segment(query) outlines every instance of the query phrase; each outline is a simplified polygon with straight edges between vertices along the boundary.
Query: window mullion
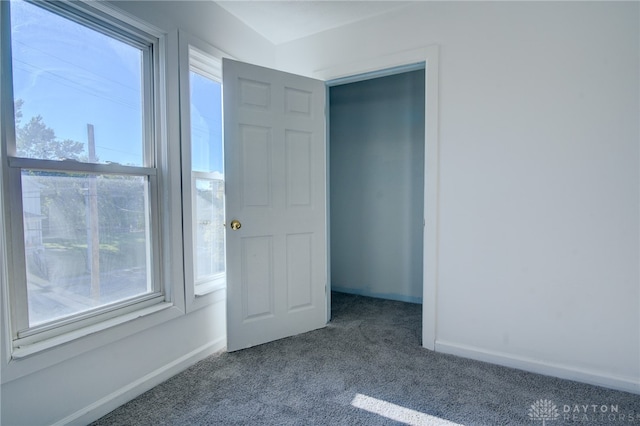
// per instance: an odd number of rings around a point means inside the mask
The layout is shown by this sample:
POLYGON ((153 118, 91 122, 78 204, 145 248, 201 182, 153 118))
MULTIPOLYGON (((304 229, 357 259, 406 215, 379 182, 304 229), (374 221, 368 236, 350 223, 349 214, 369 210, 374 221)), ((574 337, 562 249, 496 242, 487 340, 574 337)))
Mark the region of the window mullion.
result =
POLYGON ((216 175, 215 173, 196 171, 192 171, 192 174, 193 178, 202 179, 215 180, 219 179, 219 175, 216 175))
POLYGON ((128 166, 117 164, 88 163, 76 161, 64 161, 48 160, 31 158, 9 157, 8 162, 11 168, 29 169, 33 170, 52 171, 75 173, 106 174, 141 176, 151 176, 156 174, 156 169, 152 167, 148 167, 128 166))
POLYGON ((180 63, 180 120, 182 124, 181 129, 181 165, 183 224, 183 257, 185 280, 185 295, 188 309, 195 296, 195 271, 196 253, 194 249, 194 241, 193 228, 196 222, 195 209, 193 195, 195 191, 195 181, 192 176, 191 125, 191 114, 190 93, 191 89, 190 74, 190 67, 191 59, 188 41, 189 35, 180 33, 180 49, 179 53, 180 63))

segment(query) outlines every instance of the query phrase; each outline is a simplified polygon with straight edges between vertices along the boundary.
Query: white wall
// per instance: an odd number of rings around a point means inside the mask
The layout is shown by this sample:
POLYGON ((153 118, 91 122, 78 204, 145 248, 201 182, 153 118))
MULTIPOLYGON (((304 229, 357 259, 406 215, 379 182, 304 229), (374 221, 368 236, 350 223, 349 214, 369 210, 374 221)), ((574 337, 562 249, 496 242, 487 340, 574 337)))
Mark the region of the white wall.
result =
MULTIPOLYGON (((186 315, 173 307, 173 319, 149 328, 150 318, 138 319, 105 334, 99 333, 19 361, 12 361, 10 368, 3 366, 1 392, 0 424, 9 425, 47 425, 59 422, 77 424, 86 424, 224 346, 225 342, 225 299, 186 315)), ((167 32, 182 29, 239 59, 270 66, 274 59, 273 46, 212 2, 154 2, 148 1, 118 2, 114 4, 132 16, 136 16, 167 32)), ((174 114, 168 116, 172 129, 178 128, 178 115, 174 114)), ((178 143, 177 132, 169 135, 174 144, 178 143)), ((177 91, 177 81, 170 81, 172 91, 177 91)), ((6 348, 10 343, 3 341, 1 347, 6 348)), ((168 111, 177 111, 174 104, 168 111)), ((173 65, 177 73, 178 61, 173 65)))
POLYGON ((168 32, 178 29, 186 31, 191 35, 209 43, 218 49, 234 57, 234 59, 268 67, 275 67, 275 49, 273 45, 224 9, 211 1, 193 0, 170 1, 164 0, 135 0, 131 1, 109 0, 113 6, 132 16, 137 17, 168 32))
POLYGON ((640 392, 639 221, 639 38, 639 3, 606 2, 421 2, 389 14, 277 47, 278 67, 313 76, 326 75, 326 70, 344 63, 383 63, 385 55, 435 44, 440 46, 440 157, 436 349, 560 376, 640 392))
POLYGON ((422 247, 423 213, 425 77, 424 69, 374 79, 330 87, 330 152, 331 290, 418 303, 422 301, 423 252, 422 247))

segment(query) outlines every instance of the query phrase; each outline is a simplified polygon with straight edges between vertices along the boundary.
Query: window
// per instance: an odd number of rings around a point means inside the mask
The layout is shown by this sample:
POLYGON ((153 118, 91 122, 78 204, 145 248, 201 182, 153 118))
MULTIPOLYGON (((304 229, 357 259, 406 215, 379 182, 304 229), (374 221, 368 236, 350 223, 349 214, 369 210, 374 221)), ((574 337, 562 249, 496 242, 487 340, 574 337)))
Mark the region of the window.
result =
MULTIPOLYGON (((182 121, 190 125, 183 128, 183 182, 190 182, 183 195, 185 212, 185 217, 190 217, 190 221, 185 219, 185 259, 192 259, 192 264, 186 266, 188 300, 201 297, 226 287, 225 262, 224 193, 224 172, 223 149, 221 61, 218 51, 181 33, 181 38, 190 40, 183 43, 183 51, 188 58, 188 102, 182 103, 183 115, 182 121), (194 47, 192 43, 197 43, 202 49, 194 47)), ((183 84, 183 91, 187 89, 183 84)))
POLYGON ((224 228, 224 182, 222 148, 221 83, 193 70, 189 73, 191 109, 190 114, 191 144, 192 204, 194 225, 192 230, 194 241, 194 267, 195 283, 197 288, 216 281, 224 285, 225 259, 224 228))
POLYGON ((10 90, 3 90, 3 109, 13 110, 13 122, 3 121, 3 163, 9 165, 3 177, 8 183, 9 218, 7 228, 11 237, 12 262, 9 288, 14 346, 31 343, 165 301, 165 291, 160 281, 158 174, 154 128, 154 49, 159 40, 126 25, 64 3, 30 2, 11 0, 10 55, 3 53, 2 67, 12 66, 10 90))

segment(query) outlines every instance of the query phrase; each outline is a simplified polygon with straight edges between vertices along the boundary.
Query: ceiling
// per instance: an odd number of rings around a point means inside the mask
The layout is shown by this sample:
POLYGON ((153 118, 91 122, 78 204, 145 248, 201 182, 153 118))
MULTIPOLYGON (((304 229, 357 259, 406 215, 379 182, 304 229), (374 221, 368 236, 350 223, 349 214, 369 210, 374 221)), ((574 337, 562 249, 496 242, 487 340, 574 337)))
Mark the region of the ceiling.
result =
POLYGON ((300 0, 278 1, 216 1, 216 3, 228 11, 268 40, 277 45, 375 16, 403 7, 412 2, 406 1, 321 1, 300 0))

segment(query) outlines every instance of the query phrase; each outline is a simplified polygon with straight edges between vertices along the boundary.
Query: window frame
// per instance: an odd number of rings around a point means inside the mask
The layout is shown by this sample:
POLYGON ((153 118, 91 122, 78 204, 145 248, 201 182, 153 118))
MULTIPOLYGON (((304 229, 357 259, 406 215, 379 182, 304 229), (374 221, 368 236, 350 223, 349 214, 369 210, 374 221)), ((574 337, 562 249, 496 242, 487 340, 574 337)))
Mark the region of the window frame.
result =
POLYGON ((172 160, 176 154, 168 141, 179 137, 179 123, 172 123, 178 115, 177 100, 177 70, 169 64, 177 62, 177 32, 166 33, 127 15, 108 5, 92 2, 36 2, 28 0, 38 6, 136 47, 132 40, 148 46, 149 52, 143 55, 144 113, 144 132, 143 167, 20 158, 15 156, 15 131, 11 47, 10 2, 0 2, 0 43, 2 50, 0 56, 1 84, 3 96, 0 102, 0 184, 3 190, 0 196, 0 237, 2 244, 0 251, 0 315, 3 319, 2 336, 2 353, 3 379, 20 377, 74 355, 109 343, 131 334, 184 314, 183 275, 180 267, 182 242, 180 233, 174 229, 181 221, 181 208, 173 195, 177 190, 169 177, 180 168, 179 160, 172 160), (150 259, 148 267, 153 292, 121 303, 112 309, 105 305, 94 312, 67 317, 61 321, 28 328, 28 307, 26 303, 26 277, 22 205, 21 172, 23 168, 48 169, 75 172, 79 171, 100 174, 127 174, 147 177, 150 259), (63 345, 83 338, 82 342, 63 345))
MULTIPOLYGON (((233 58, 226 53, 180 29, 179 33, 180 77, 180 120, 182 124, 181 131, 182 181, 184 255, 185 293, 186 312, 191 312, 214 303, 226 300, 226 276, 211 280, 206 284, 196 282, 194 267, 195 263, 195 256, 193 236, 193 230, 195 214, 193 195, 194 180, 192 175, 191 152, 190 70, 222 84, 222 58, 233 58)), ((206 173, 197 172, 205 177, 206 173)))

